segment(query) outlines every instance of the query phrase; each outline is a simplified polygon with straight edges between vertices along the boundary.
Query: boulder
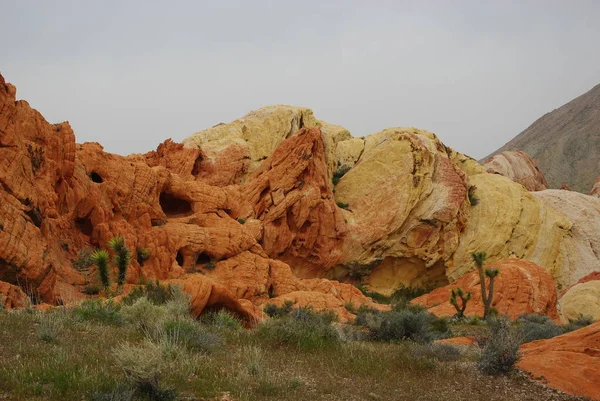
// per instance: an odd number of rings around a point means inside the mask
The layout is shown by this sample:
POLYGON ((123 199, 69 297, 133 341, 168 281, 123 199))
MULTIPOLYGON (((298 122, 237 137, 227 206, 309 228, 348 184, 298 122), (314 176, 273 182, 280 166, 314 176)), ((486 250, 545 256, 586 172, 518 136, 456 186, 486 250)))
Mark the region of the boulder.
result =
POLYGON ((565 324, 570 320, 575 320, 581 316, 590 317, 597 321, 600 320, 600 279, 584 281, 577 284, 568 289, 559 301, 559 308, 562 320, 565 324))
POLYGON ((522 184, 528 191, 538 191, 547 189, 548 185, 544 176, 533 159, 526 153, 522 151, 504 151, 493 156, 488 159, 483 166, 486 171, 491 174, 498 174, 506 177, 515 182, 522 184))
MULTIPOLYGON (((484 270, 493 267, 498 268, 500 272, 495 281, 492 306, 502 315, 508 315, 511 319, 515 319, 522 314, 536 314, 550 316, 554 321, 558 319, 557 306, 557 293, 551 276, 541 267, 531 262, 514 258, 484 266, 484 270)), ((465 315, 470 316, 483 316, 484 308, 481 295, 479 274, 475 271, 466 274, 450 285, 436 289, 413 300, 413 304, 425 306, 431 313, 437 316, 452 316, 456 314, 455 308, 449 303, 451 289, 461 288, 464 293, 471 292, 472 298, 468 302, 465 315)))
POLYGON ((587 397, 594 400, 600 400, 600 339, 600 321, 589 326, 548 340, 540 340, 525 344, 521 348, 522 359, 518 363, 519 369, 529 373, 533 379, 539 380, 551 387, 569 394, 587 397))
POLYGON ((20 309, 27 308, 31 307, 31 303, 29 297, 24 293, 20 287, 4 282, 0 281, 0 309, 20 309))

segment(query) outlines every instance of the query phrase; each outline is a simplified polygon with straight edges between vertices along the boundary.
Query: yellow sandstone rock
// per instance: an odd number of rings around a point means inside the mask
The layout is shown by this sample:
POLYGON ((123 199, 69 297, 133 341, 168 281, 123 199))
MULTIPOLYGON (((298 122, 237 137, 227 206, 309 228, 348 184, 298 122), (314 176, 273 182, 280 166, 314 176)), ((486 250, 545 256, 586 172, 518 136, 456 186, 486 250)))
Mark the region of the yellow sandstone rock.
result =
POLYGON ((600 320, 600 280, 596 280, 578 284, 571 288, 563 295, 559 301, 559 310, 562 318, 565 323, 570 319, 577 319, 580 315, 592 317, 595 320, 600 320))

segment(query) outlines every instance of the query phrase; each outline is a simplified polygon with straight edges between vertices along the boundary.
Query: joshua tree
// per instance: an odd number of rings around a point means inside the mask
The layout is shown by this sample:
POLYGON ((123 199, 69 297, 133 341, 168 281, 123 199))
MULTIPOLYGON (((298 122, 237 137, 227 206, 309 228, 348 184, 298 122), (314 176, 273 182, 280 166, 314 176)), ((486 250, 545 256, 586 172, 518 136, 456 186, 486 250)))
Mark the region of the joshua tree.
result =
POLYGON ((92 253, 91 258, 92 262, 97 266, 100 280, 105 289, 106 289, 110 286, 110 282, 108 268, 110 256, 106 250, 100 249, 92 253))
POLYGON ((490 313, 493 297, 494 281, 498 274, 499 274, 499 270, 496 268, 491 268, 484 271, 483 268, 487 256, 485 252, 475 252, 471 254, 471 255, 479 273, 481 290, 482 299, 484 306, 484 314, 483 319, 486 320, 490 313), (486 294, 486 283, 485 279, 486 275, 489 279, 489 288, 486 294))
POLYGON ((455 308, 457 312, 456 316, 459 318, 464 318, 464 313, 466 309, 467 303, 471 298, 471 292, 469 292, 465 295, 462 289, 459 286, 459 288, 451 290, 451 295, 450 302, 455 308), (457 300, 457 296, 461 299, 461 307, 457 300))
POLYGON ((114 262, 118 269, 117 283, 120 287, 124 283, 126 276, 127 269, 129 266, 131 259, 131 253, 126 246, 124 238, 122 236, 118 236, 111 239, 108 244, 115 254, 114 262))

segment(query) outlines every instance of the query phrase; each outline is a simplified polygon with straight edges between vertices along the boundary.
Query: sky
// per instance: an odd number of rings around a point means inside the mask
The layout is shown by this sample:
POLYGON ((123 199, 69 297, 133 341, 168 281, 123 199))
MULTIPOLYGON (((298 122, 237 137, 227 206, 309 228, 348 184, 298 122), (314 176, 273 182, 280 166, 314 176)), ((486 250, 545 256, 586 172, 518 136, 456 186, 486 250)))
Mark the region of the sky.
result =
POLYGON ((499 1, 357 1, 261 1, 176 1, 123 0, 119 1, 0 0, 0 73, 17 88, 17 98, 26 100, 52 123, 69 120, 79 142, 98 141, 110 152, 122 154, 149 152, 168 137, 178 141, 215 124, 232 121, 257 108, 276 103, 310 107, 318 119, 346 127, 354 136, 363 136, 390 127, 412 126, 435 132, 445 144, 478 159, 485 156, 506 143, 541 116, 589 90, 600 81, 600 1, 505 0, 499 1))

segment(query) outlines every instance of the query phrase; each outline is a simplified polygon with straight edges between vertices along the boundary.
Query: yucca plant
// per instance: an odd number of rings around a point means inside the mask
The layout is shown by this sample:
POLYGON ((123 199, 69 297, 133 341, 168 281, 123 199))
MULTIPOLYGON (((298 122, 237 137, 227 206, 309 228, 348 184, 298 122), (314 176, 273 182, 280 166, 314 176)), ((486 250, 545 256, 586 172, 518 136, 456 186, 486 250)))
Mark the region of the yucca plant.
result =
POLYGON ((469 292, 465 295, 462 289, 459 286, 456 290, 454 289, 451 290, 451 295, 450 302, 455 308, 457 312, 456 317, 463 318, 467 306, 467 302, 471 299, 471 292, 469 292), (458 299, 462 300, 460 306, 458 300, 458 299))
POLYGON ((114 258, 114 262, 118 269, 117 283, 120 287, 125 282, 126 274, 128 268, 131 260, 131 252, 126 246, 124 237, 120 236, 116 236, 109 240, 108 244, 110 248, 115 254, 114 258))
POLYGON ((97 267, 100 280, 105 289, 109 287, 110 285, 109 271, 108 269, 110 257, 109 253, 105 250, 101 249, 93 252, 91 256, 91 260, 97 267))
POLYGON ((484 306, 484 311, 483 320, 487 319, 489 317, 493 298, 494 281, 500 271, 496 268, 491 268, 484 271, 483 268, 487 256, 485 252, 473 252, 471 255, 479 274, 482 299, 484 306), (489 277, 489 289, 486 294, 486 282, 485 277, 489 277))

